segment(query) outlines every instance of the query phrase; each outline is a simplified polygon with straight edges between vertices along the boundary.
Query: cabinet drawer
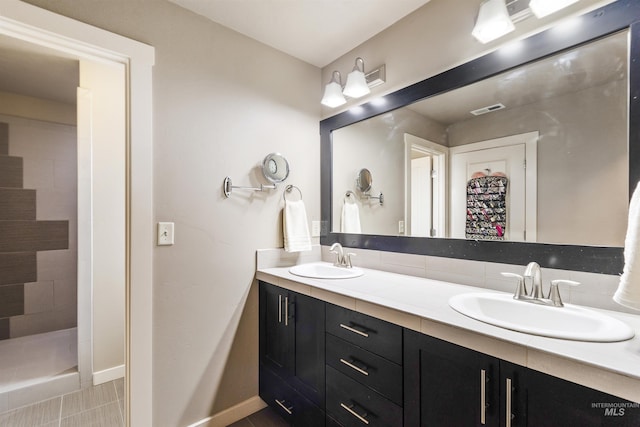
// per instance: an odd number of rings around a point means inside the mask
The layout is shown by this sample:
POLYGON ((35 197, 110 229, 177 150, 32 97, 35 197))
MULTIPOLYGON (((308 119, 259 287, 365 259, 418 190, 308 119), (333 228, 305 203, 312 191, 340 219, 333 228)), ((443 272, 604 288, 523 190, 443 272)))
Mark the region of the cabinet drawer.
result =
POLYGON ((371 427, 385 426, 394 427, 402 426, 403 419, 402 408, 368 388, 327 365, 326 372, 326 381, 327 389, 326 404, 327 412, 344 427, 361 427, 367 425, 371 427))
POLYGON ((326 334, 326 360, 327 364, 353 379, 373 389, 398 405, 402 406, 402 370, 401 366, 339 338, 326 334))
POLYGON ((268 369, 261 367, 260 371, 259 386, 259 393, 261 398, 288 422, 291 426, 308 427, 325 427, 325 416, 323 411, 286 384, 283 380, 268 369))
POLYGON ((377 354, 398 364, 402 364, 402 327, 388 322, 330 304, 326 304, 326 330, 333 335, 341 338, 358 346, 377 354))

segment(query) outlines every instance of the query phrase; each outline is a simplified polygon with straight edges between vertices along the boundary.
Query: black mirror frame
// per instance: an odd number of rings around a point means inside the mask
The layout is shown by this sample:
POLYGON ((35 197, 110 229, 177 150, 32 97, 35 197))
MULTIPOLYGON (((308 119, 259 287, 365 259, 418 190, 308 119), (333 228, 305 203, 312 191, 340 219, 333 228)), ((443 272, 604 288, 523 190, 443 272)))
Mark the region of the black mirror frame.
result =
POLYGON ((620 0, 579 17, 583 21, 572 35, 562 34, 561 38, 552 28, 521 41, 524 45, 518 52, 508 55, 501 55, 499 50, 409 86, 387 95, 383 106, 367 103, 359 106, 357 112, 347 111, 320 121, 321 147, 321 206, 322 232, 320 243, 325 246, 337 242, 347 247, 521 265, 536 260, 542 267, 608 274, 621 274, 624 265, 623 248, 514 242, 474 241, 459 239, 332 233, 332 145, 331 134, 333 130, 388 112, 426 98, 476 82, 519 66, 628 28, 630 32, 628 133, 629 167, 629 187, 630 197, 640 178, 640 21, 636 22, 640 14, 640 3, 636 0, 620 0))

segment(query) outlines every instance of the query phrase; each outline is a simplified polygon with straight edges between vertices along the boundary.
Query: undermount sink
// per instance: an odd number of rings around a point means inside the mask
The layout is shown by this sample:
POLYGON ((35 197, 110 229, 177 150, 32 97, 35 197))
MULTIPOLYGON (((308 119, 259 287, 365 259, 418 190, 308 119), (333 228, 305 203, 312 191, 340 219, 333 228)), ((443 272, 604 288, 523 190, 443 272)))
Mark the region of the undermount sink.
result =
POLYGON ((308 278, 329 279, 342 279, 353 278, 361 276, 364 274, 363 270, 356 267, 349 268, 336 266, 329 263, 317 262, 319 263, 310 263, 297 265, 289 269, 289 272, 295 275, 308 278))
POLYGON ((455 296, 449 300, 450 307, 464 315, 480 321, 500 327, 530 334, 571 340, 597 342, 613 342, 631 339, 635 333, 628 325, 619 320, 601 313, 567 303, 562 307, 547 306, 513 299, 512 295, 504 294, 480 293, 469 293, 455 296))

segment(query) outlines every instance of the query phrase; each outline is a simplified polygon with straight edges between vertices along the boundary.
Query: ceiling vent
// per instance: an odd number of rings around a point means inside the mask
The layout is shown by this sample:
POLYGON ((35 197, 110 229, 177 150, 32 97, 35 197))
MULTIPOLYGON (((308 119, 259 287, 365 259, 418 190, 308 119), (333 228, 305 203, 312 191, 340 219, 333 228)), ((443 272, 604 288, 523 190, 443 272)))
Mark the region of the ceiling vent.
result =
POLYGON ((506 108, 502 103, 498 103, 493 105, 492 105, 471 111, 471 114, 477 116, 485 114, 499 110, 506 108))

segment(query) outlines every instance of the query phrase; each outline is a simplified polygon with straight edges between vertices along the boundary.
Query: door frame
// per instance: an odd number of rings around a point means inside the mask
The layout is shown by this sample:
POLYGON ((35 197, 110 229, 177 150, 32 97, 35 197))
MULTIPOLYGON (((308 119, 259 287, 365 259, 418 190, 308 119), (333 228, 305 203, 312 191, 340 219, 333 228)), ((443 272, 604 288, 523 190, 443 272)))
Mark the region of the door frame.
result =
POLYGON ((404 145, 405 183, 404 187, 405 191, 405 206, 404 223, 405 235, 411 230, 411 152, 414 148, 418 150, 433 156, 439 172, 438 189, 438 215, 439 219, 437 224, 434 222, 436 229, 441 231, 443 237, 448 235, 448 201, 449 161, 450 149, 445 146, 414 135, 408 133, 404 133, 404 145))
MULTIPOLYGON (((525 242, 537 242, 537 144, 539 137, 539 131, 534 131, 525 133, 496 138, 479 142, 467 144, 450 148, 450 162, 451 164, 455 155, 492 148, 497 148, 521 144, 525 144, 525 157, 526 161, 525 174, 525 242)), ((450 164, 450 174, 452 173, 450 164)))
POLYGON ((126 248, 126 281, 125 384, 125 424, 129 426, 140 425, 152 425, 152 263, 153 237, 152 172, 152 69, 155 59, 155 52, 153 47, 16 0, 3 0, 0 6, 0 34, 15 38, 90 60, 124 64, 126 76, 126 124, 126 248))

